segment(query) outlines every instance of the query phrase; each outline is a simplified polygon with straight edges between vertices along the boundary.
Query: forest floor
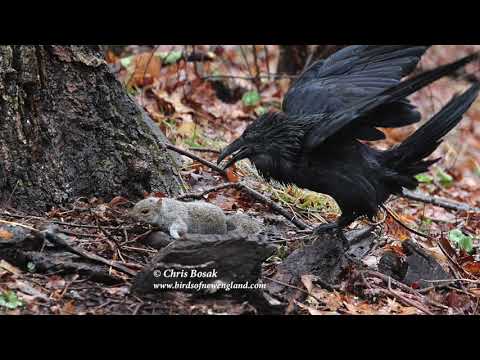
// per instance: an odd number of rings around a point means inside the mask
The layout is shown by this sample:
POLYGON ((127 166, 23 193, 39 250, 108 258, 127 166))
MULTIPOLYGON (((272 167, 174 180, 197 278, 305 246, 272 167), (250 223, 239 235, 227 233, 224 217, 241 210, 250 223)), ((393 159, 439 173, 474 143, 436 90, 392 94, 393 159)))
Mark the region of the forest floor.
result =
MULTIPOLYGON (((107 53, 107 60, 119 79, 159 126, 173 144, 214 163, 219 150, 239 136, 250 122, 269 109, 279 108, 292 78, 273 76, 279 56, 276 46, 255 46, 255 55, 251 46, 201 46, 191 47, 162 45, 154 48, 131 46, 122 54, 107 53), (185 54, 196 57, 198 61, 185 61, 185 54)), ((404 228, 388 214, 379 214, 377 223, 378 243, 360 260, 375 273, 380 258, 387 251, 406 256, 402 243, 411 239, 450 272, 452 281, 432 284, 428 289, 409 288, 377 276, 362 276, 366 289, 363 294, 351 290, 352 279, 347 276, 337 288, 328 290, 305 275, 298 286, 305 295, 302 299, 293 298, 285 313, 305 314, 480 314, 480 213, 455 210, 405 198, 395 198, 388 202, 388 208, 400 221, 418 232, 430 235, 427 240, 404 228)), ((231 294, 203 296, 178 292, 161 294, 160 299, 141 298, 130 292, 131 277, 113 268, 108 269, 109 274, 119 279, 118 283, 107 284, 88 280, 79 273, 43 275, 34 271, 24 272, 4 260, 0 260, 0 314, 255 314, 269 313, 249 303, 248 299, 231 294)), ((39 229, 45 223, 57 222, 76 246, 110 260, 119 261, 132 270, 140 270, 157 251, 138 242, 149 228, 132 222, 127 216, 129 201, 119 196, 106 204, 100 199, 80 199, 69 207, 53 209, 43 217, 34 217, 12 212, 2 214, 2 219, 39 229)), ((443 157, 429 172, 418 177, 421 183, 419 190, 428 197, 440 197, 473 207, 480 207, 480 102, 478 100, 459 125, 434 154, 443 157)), ((247 161, 243 161, 224 177, 205 165, 184 156, 182 175, 185 193, 197 193, 226 182, 243 181, 286 209, 297 218, 309 225, 335 220, 340 211, 332 198, 294 187, 264 182, 247 161)), ((291 222, 273 213, 269 205, 255 200, 236 188, 227 188, 207 194, 203 199, 220 207, 227 213, 242 211, 264 222, 279 222, 284 242, 264 265, 263 274, 266 279, 274 274, 277 266, 293 251, 303 246, 304 236, 291 222)), ((467 80, 443 79, 414 95, 412 99, 426 120, 456 93, 468 87, 467 80)), ((427 69, 480 49, 480 46, 434 46, 422 60, 421 69, 427 69)), ((416 127, 386 130, 387 139, 373 145, 380 148, 390 147, 406 138, 416 127)), ((369 225, 364 219, 352 224, 351 229, 358 229, 369 225)), ((468 68, 469 73, 478 72, 477 64, 468 68)), ((0 239, 9 235, 0 231, 0 239)))

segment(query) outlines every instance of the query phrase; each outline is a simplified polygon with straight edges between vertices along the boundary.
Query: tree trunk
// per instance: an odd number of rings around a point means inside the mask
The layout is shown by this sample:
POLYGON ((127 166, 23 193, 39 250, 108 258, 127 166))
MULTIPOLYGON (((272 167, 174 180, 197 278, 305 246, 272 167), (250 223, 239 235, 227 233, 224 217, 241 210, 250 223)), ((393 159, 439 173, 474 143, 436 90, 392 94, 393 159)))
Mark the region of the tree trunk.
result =
POLYGON ((308 65, 312 64, 314 61, 325 58, 344 47, 344 45, 280 45, 280 57, 277 72, 289 75, 297 75, 304 69, 308 61, 308 65))
POLYGON ((180 187, 177 159, 160 145, 166 139, 153 122, 125 91, 123 87, 109 71, 98 46, 0 46, 0 206, 11 206, 23 209, 43 211, 57 205, 67 204, 80 197, 97 197, 107 201, 118 195, 126 196, 131 200, 141 197, 144 192, 160 191, 169 195, 178 194, 180 187))

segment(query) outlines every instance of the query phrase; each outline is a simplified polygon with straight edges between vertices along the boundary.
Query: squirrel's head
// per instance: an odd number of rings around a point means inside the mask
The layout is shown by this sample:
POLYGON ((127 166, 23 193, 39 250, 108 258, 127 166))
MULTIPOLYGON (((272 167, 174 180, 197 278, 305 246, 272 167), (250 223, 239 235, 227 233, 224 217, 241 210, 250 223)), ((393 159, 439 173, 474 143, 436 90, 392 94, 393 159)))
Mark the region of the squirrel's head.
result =
POLYGON ((151 224, 155 223, 156 218, 158 215, 158 210, 161 205, 161 198, 151 197, 146 199, 139 201, 130 212, 130 216, 134 217, 137 220, 151 224))

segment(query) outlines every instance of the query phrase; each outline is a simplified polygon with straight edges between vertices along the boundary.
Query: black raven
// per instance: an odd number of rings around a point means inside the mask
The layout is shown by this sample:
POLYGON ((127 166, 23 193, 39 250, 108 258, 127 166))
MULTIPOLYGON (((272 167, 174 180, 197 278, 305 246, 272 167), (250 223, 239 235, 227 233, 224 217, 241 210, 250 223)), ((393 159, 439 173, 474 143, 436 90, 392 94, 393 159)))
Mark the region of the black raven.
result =
POLYGON ((361 45, 348 47, 309 67, 290 88, 283 100, 283 112, 270 112, 260 117, 247 127, 242 136, 224 149, 218 159, 218 163, 233 154, 225 169, 241 159, 248 158, 266 179, 273 179, 286 184, 292 184, 332 196, 340 207, 342 214, 336 223, 318 226, 316 231, 338 230, 343 237, 342 229, 361 216, 373 217, 391 194, 401 195, 403 188, 414 189, 419 185, 414 175, 427 171, 428 167, 440 159, 426 160, 440 144, 444 136, 455 127, 478 96, 480 86, 477 82, 461 95, 457 95, 422 127, 401 144, 386 151, 377 150, 359 140, 382 140, 386 136, 376 127, 391 128, 401 127, 421 121, 421 115, 407 99, 409 95, 442 77, 450 74, 478 58, 478 54, 471 55, 457 61, 420 74, 407 80, 401 81, 414 70, 428 46, 394 45, 361 45))

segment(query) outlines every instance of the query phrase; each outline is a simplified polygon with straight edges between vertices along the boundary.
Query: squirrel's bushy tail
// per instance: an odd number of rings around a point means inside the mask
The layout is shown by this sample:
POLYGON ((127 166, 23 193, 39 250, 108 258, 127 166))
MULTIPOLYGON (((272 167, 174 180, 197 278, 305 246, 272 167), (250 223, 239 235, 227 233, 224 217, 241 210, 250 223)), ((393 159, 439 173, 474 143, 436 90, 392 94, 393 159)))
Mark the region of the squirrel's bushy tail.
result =
POLYGON ((469 109, 478 96, 480 89, 480 83, 475 83, 464 93, 456 96, 425 124, 400 145, 384 153, 386 166, 394 172, 387 175, 399 188, 396 192, 401 191, 402 186, 413 190, 418 186, 418 182, 415 178, 416 175, 427 171, 430 166, 440 159, 428 160, 423 160, 434 152, 442 142, 442 138, 452 130, 461 120, 466 111, 469 109))

